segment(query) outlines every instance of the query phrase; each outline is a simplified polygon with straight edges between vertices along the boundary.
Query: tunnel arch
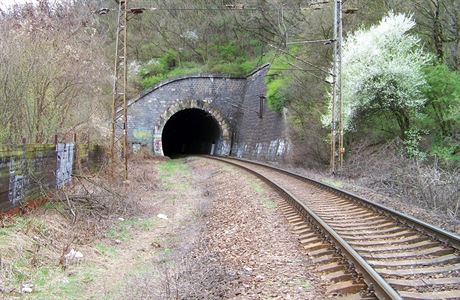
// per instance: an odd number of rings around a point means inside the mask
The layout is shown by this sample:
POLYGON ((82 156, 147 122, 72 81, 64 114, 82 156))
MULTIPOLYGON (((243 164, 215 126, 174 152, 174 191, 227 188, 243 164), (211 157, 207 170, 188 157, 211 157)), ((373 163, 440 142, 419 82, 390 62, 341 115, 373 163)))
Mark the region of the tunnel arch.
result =
POLYGON ((166 109, 162 114, 154 129, 153 149, 156 154, 163 155, 167 154, 165 151, 163 144, 163 134, 165 130, 168 131, 167 125, 170 120, 174 121, 176 114, 183 114, 184 112, 193 110, 196 112, 200 111, 203 116, 207 115, 213 119, 219 132, 218 136, 215 141, 214 154, 227 155, 230 153, 231 141, 231 134, 230 127, 226 119, 219 110, 211 106, 209 101, 188 100, 186 101, 177 101, 166 109))

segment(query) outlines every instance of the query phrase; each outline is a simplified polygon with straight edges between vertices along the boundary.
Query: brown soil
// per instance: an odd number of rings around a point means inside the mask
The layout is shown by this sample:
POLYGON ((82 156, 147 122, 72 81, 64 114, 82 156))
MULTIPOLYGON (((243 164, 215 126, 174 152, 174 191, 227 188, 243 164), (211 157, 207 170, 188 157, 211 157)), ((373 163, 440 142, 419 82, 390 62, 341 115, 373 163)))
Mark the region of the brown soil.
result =
POLYGON ((0 233, 0 248, 3 266, 10 264, 12 272, 0 275, 0 298, 53 299, 263 299, 271 298, 290 299, 324 299, 327 283, 321 281, 307 257, 301 250, 296 237, 290 233, 288 223, 276 206, 280 199, 263 183, 238 169, 200 158, 189 158, 176 161, 162 161, 150 159, 135 159, 130 166, 130 180, 117 190, 124 198, 123 209, 107 217, 79 216, 78 226, 72 225, 61 205, 55 209, 43 208, 22 219, 25 226, 13 225, 0 233), (65 270, 58 265, 65 245, 84 254, 82 261, 67 264, 65 270), (33 283, 33 293, 26 294, 20 292, 23 283, 33 283))
POLYGON ((187 223, 186 228, 175 232, 177 237, 175 245, 170 245, 174 250, 170 257, 159 256, 148 262, 150 271, 144 274, 138 274, 127 281, 127 286, 120 299, 129 297, 142 298, 187 299, 323 299, 325 289, 305 255, 300 250, 298 240, 289 232, 288 225, 276 207, 279 200, 264 184, 236 169, 225 167, 216 162, 193 158, 187 160, 192 169, 193 199, 203 198, 197 204, 194 220, 187 223))

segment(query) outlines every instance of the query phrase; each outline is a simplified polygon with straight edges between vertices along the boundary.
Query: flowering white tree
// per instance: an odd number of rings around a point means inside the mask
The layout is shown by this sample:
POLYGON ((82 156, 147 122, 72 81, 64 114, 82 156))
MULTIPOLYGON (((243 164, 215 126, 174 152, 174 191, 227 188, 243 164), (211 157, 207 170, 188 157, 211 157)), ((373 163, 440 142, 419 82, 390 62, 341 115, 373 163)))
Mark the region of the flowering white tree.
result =
MULTIPOLYGON (((362 115, 388 113, 395 118, 400 129, 401 136, 405 136, 405 132, 410 128, 410 115, 424 104, 425 100, 421 92, 421 87, 426 85, 422 69, 430 60, 429 55, 425 54, 421 48, 420 41, 417 37, 408 33, 416 24, 411 17, 401 14, 390 13, 377 25, 373 26, 366 30, 362 29, 357 31, 346 39, 343 46, 342 75, 342 87, 344 111, 344 129, 353 130, 362 115)), ((323 120, 326 124, 330 124, 331 120, 330 108, 329 113, 323 120)))

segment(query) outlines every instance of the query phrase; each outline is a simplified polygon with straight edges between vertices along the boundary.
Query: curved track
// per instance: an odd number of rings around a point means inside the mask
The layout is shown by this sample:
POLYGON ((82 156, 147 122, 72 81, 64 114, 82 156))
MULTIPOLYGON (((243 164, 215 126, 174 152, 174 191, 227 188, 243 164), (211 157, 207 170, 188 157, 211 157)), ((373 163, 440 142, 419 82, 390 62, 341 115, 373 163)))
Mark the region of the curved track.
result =
POLYGON ((327 274, 324 278, 337 282, 337 286, 343 286, 342 291, 355 291, 360 285, 358 279, 362 278, 371 292, 380 299, 460 299, 460 237, 403 214, 351 194, 297 174, 260 163, 238 159, 208 157, 238 166, 258 176, 281 193, 289 204, 282 208, 289 220, 300 235, 300 242, 315 261, 323 263, 323 269, 327 274), (347 260, 348 267, 337 269, 337 253, 347 260), (308 219, 309 225, 301 225, 308 219), (318 231, 323 236, 318 238, 318 231), (350 273, 355 274, 351 280, 350 273))

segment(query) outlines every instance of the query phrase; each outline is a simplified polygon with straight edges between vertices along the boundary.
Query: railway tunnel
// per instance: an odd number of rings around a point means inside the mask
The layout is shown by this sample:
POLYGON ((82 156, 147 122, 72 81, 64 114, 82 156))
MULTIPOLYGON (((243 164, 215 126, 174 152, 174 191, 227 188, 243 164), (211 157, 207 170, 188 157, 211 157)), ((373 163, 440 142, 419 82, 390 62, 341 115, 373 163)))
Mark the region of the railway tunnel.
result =
POLYGON ((217 121, 210 113, 200 109, 194 108, 182 110, 171 116, 165 125, 162 134, 162 142, 164 155, 171 157, 186 154, 210 154, 215 146, 221 134, 221 129, 217 121))
MULTIPOLYGON (((265 99, 266 91, 265 76, 270 68, 267 63, 246 76, 237 77, 219 74, 196 74, 180 76, 163 81, 143 91, 128 103, 128 141, 133 152, 138 151, 143 148, 157 155, 175 156, 187 154, 199 154, 230 155, 245 158, 272 161, 279 161, 286 158, 290 149, 286 124, 286 113, 273 111, 260 100, 265 99)), ((124 128, 120 121, 119 128, 124 128)))

